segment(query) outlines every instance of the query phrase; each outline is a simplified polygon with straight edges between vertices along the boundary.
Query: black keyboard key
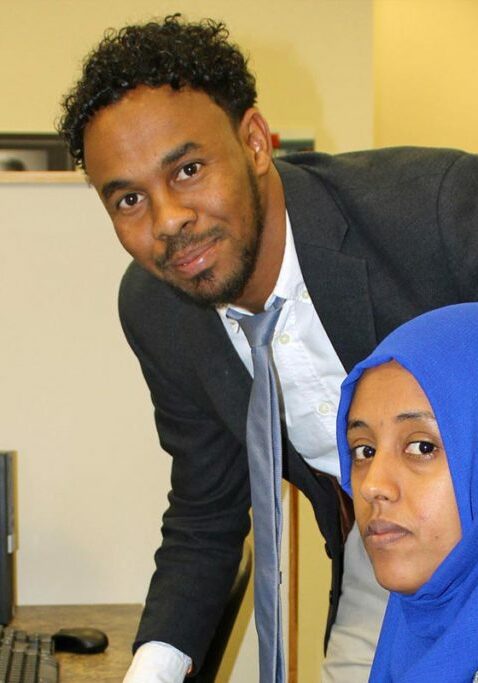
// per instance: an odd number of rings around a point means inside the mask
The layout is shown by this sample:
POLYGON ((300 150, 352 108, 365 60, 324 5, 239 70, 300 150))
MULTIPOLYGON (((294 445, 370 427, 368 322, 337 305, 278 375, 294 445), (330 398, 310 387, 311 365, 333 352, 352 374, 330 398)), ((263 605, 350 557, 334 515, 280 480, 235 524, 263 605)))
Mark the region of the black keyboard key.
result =
POLYGON ((11 628, 0 627, 0 683, 59 683, 59 671, 58 664, 54 656, 54 641, 50 635, 17 631, 11 628))
POLYGON ((8 677, 8 683, 22 683, 22 677, 24 660, 26 648, 26 642, 23 640, 16 640, 12 652, 12 656, 9 674, 8 677))
POLYGON ((0 648, 0 683, 7 683, 7 677, 11 656, 11 648, 9 643, 3 644, 0 648))
POLYGON ((54 650, 54 646, 52 638, 50 635, 40 634, 39 639, 40 649, 41 653, 53 654, 54 650))
POLYGON ((38 679, 38 683, 58 683, 58 663, 52 656, 48 656, 42 655, 39 662, 38 679))
POLYGON ((22 683, 37 683, 38 655, 38 651, 37 647, 32 647, 30 644, 26 652, 25 657, 25 661, 23 679, 22 683))

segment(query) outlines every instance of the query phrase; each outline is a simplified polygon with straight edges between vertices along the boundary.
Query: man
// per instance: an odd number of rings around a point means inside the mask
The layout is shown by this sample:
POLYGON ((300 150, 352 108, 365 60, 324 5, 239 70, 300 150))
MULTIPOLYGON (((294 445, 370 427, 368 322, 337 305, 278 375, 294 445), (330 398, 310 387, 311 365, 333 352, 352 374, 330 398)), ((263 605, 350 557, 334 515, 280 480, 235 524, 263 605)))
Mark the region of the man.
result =
POLYGON ((136 653, 126 682, 181 681, 186 673, 199 669, 225 603, 249 525, 250 494, 245 439, 252 366, 249 347, 238 325, 225 316, 228 306, 253 314, 269 308, 275 295, 284 299, 273 348, 284 413, 283 476, 298 486, 311 501, 332 562, 333 575, 328 635, 333 622, 323 682, 366 681, 385 600, 372 578, 354 527, 345 544, 344 500, 337 495, 338 464, 335 449, 335 415, 339 386, 345 372, 398 324, 432 307, 477 298, 478 158, 451 150, 398 149, 336 156, 308 154, 273 164, 268 125, 255 106, 255 83, 239 50, 228 43, 225 28, 211 21, 190 25, 172 16, 161 23, 129 27, 107 37, 89 57, 80 80, 66 100, 61 129, 78 164, 85 169, 111 217, 119 239, 134 260, 124 276, 120 294, 120 314, 127 338, 137 356, 152 395, 160 440, 172 457, 172 489, 164 519, 163 538, 135 645, 136 653))

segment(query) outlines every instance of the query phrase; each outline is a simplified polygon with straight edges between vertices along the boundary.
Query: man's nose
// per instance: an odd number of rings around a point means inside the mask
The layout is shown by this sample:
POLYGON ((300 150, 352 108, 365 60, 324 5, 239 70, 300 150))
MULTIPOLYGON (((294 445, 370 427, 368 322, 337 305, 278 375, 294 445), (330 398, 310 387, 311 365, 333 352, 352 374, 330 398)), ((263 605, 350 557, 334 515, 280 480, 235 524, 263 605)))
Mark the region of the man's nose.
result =
POLYGON ((360 486, 360 494, 367 502, 371 503, 375 501, 395 501, 399 496, 400 489, 399 484, 399 466, 392 454, 385 453, 377 450, 368 467, 360 486))
POLYGON ((196 222, 196 213, 194 209, 186 204, 180 196, 173 192, 161 192, 160 196, 154 197, 152 204, 152 227, 154 238, 160 240, 179 234, 186 225, 196 222))

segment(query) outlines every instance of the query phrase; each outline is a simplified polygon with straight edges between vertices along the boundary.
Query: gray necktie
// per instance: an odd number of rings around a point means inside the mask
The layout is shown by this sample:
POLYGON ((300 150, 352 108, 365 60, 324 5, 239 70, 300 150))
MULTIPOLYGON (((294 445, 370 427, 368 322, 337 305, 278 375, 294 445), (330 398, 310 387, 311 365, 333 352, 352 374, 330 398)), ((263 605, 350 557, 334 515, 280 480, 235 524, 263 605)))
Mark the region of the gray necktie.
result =
POLYGON ((280 550, 282 523, 281 496, 282 464, 281 431, 278 396, 272 360, 271 342, 283 299, 276 298, 271 309, 255 315, 241 315, 229 309, 228 316, 238 321, 251 347, 254 375, 249 404, 247 424, 247 445, 253 517, 255 559, 254 588, 255 618, 259 639, 260 683, 283 683, 285 676, 283 651, 280 594, 280 550))

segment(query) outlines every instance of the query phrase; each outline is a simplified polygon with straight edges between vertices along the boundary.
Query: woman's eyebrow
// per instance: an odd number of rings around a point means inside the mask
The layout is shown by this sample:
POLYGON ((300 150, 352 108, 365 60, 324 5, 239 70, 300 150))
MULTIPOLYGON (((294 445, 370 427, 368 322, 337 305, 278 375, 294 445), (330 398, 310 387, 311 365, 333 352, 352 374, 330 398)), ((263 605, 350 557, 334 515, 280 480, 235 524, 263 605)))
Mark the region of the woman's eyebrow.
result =
POLYGON ((349 431, 356 428, 364 428, 368 427, 368 425, 365 421, 358 419, 352 419, 347 421, 347 431, 349 431))
POLYGON ((395 421, 400 422, 411 420, 416 420, 423 419, 432 421, 436 423, 436 419, 434 415, 431 411, 414 411, 402 413, 396 416, 395 421))
MULTIPOLYGON (((398 414, 394 419, 394 421, 399 422, 418 420, 422 419, 432 421, 436 423, 436 419, 434 415, 431 411, 411 411, 398 414)), ((369 426, 367 422, 361 419, 350 419, 347 423, 347 432, 357 428, 368 428, 369 426)))

